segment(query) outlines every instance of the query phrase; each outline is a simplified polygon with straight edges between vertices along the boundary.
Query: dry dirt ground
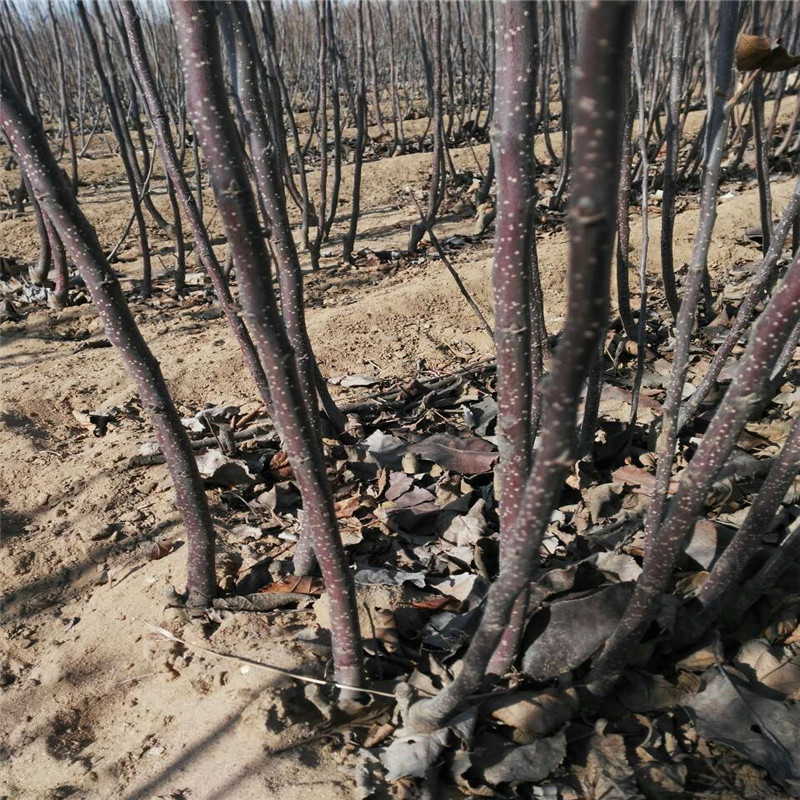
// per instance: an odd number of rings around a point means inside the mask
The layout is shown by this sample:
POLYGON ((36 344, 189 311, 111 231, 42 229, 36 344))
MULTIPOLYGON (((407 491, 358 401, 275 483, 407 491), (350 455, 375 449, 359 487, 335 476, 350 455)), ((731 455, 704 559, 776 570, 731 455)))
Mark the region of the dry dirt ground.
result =
MULTIPOLYGON (((163 623, 166 586, 184 587, 184 549, 155 562, 146 560, 136 546, 165 534, 180 542, 182 534, 163 466, 128 469, 125 463, 150 436, 149 427, 136 410, 133 387, 113 349, 78 349, 80 343, 102 338, 102 328, 90 304, 55 312, 41 308, 0 329, 0 485, 3 520, 0 567, 0 799, 37 800, 61 797, 206 800, 315 797, 319 800, 354 796, 353 755, 333 741, 316 741, 276 754, 272 750, 308 735, 318 717, 291 680, 181 649, 150 634, 144 623, 163 623), (75 412, 114 406, 124 412, 103 438, 96 438, 76 419, 75 412), (105 567, 113 569, 115 582, 102 581, 105 567)), ((328 377, 355 373, 387 378, 454 369, 462 358, 491 355, 491 344, 439 260, 419 259, 385 271, 366 266, 335 266, 340 243, 334 238, 323 270, 307 277, 309 331, 323 371, 328 377)), ((136 301, 133 309, 183 414, 193 414, 205 404, 245 404, 256 399, 236 345, 221 319, 207 317, 210 306, 170 298, 164 290, 147 303, 136 301)), ((415 213, 405 188, 423 191, 430 157, 423 153, 371 162, 365 166, 359 248, 402 249, 415 213)), ((210 646, 288 668, 322 675, 327 662, 295 637, 315 621, 310 610, 262 615, 239 614, 224 622, 211 637, 210 646)), ((92 160, 81 161, 81 204, 105 245, 114 244, 129 215, 129 203, 119 163, 99 141, 92 160)), ((757 196, 752 180, 725 184, 711 254, 712 273, 719 286, 732 266, 758 258, 757 248, 742 235, 758 219, 757 196)), ((566 233, 562 228, 543 230, 538 242, 549 329, 558 330, 565 302, 566 233)), ((452 252, 452 260, 479 306, 491 314, 491 235, 452 252)), ((0 221, 0 253, 26 264, 36 258, 37 238, 31 217, 0 221)), ((698 217, 696 194, 686 197, 676 223, 676 262, 688 260, 698 217)), ((471 210, 455 206, 437 228, 440 238, 472 232, 471 210)), ((132 237, 119 265, 126 288, 133 288, 141 270, 132 237)), ((457 167, 475 170, 475 157, 485 162, 487 146, 452 151, 457 167)), ((776 175, 773 184, 776 217, 792 189, 792 175, 776 175)), ((650 271, 657 277, 660 218, 652 205, 650 271)), ((172 258, 169 242, 153 230, 153 245, 167 267, 172 258)), ((220 549, 236 548, 235 539, 220 520, 220 549)), ((633 217, 633 265, 638 263, 639 222, 633 217)), ((157 204, 167 210, 162 181, 156 180, 157 204)), ((341 236, 348 213, 345 205, 334 233, 341 236)), ((200 642, 200 632, 188 627, 186 636, 200 642)), ((692 114, 689 130, 697 130, 700 114, 692 114)), ((222 234, 216 217, 211 223, 212 235, 222 234)), ((214 216, 210 194, 205 218, 214 216)), ((352 168, 345 168, 345 196, 352 168)))

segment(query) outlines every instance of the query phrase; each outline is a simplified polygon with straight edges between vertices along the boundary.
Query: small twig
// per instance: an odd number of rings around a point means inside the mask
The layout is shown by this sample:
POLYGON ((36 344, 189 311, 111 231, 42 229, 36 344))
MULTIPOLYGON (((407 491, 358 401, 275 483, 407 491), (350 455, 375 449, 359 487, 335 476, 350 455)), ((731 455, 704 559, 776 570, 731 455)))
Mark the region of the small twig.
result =
POLYGON ((113 688, 117 688, 123 685, 128 683, 137 681, 160 674, 156 670, 155 672, 147 673, 143 675, 140 675, 125 679, 114 684, 113 683, 113 688))
POLYGON ((478 317, 482 325, 492 341, 494 340, 493 331, 480 309, 466 288, 457 272, 453 267, 440 243, 434 233, 433 230, 416 198, 412 193, 412 198, 417 208, 420 215, 420 219, 425 228, 431 242, 441 258, 445 266, 452 276, 458 288, 471 307, 478 317))
POLYGON ((391 693, 344 684, 333 681, 314 678, 260 662, 246 657, 223 653, 198 645, 190 643, 176 636, 166 629, 144 621, 146 626, 166 639, 180 643, 191 650, 215 656, 222 659, 252 666, 288 677, 299 681, 369 694, 396 699, 395 695, 391 693))
POLYGON ((741 86, 730 99, 726 105, 726 108, 732 108, 751 86, 759 74, 761 74, 761 68, 758 68, 750 73, 741 86))

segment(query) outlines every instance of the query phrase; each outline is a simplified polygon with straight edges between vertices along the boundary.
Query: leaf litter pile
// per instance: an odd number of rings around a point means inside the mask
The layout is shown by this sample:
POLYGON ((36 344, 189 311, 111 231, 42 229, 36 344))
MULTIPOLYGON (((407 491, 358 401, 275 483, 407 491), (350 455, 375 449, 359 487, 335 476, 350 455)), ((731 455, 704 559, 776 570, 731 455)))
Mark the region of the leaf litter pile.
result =
MULTIPOLYGON (((572 798, 786 797, 800 794, 800 594, 800 567, 784 555, 780 578, 766 595, 745 583, 738 608, 690 648, 676 646, 693 612, 693 598, 743 521, 800 408, 800 392, 793 371, 758 421, 747 426, 729 463, 711 490, 655 624, 614 691, 588 714, 570 721, 563 705, 553 701, 553 690, 578 689, 589 665, 622 616, 642 568, 644 511, 654 480, 653 442, 670 368, 668 330, 654 310, 648 321, 648 336, 662 356, 646 349, 643 388, 633 432, 627 426, 637 351, 613 324, 607 336, 599 424, 592 455, 578 462, 568 479, 541 546, 541 565, 532 582, 521 654, 501 689, 474 696, 469 709, 430 735, 405 735, 400 720, 410 697, 433 696, 457 674, 498 562, 496 482, 497 449, 493 362, 462 359, 449 374, 420 373, 414 381, 392 383, 361 374, 332 381, 358 396, 343 404, 350 425, 342 436, 323 440, 342 538, 356 583, 358 615, 375 694, 349 717, 331 708, 322 671, 302 686, 322 716, 310 738, 287 729, 279 752, 323 738, 357 756, 359 797, 391 794, 400 798, 458 796, 572 798)), ((296 641, 323 657, 330 655, 327 600, 321 580, 291 576, 290 561, 304 516, 293 472, 261 405, 204 408, 182 422, 190 433, 217 518, 225 520, 217 575, 222 595, 203 613, 186 611, 174 591, 166 613, 168 630, 196 640, 200 631, 214 648, 214 629, 233 613, 293 614, 296 641)), ((762 533, 760 549, 749 570, 752 576, 776 554, 785 530, 796 531, 800 485, 796 478, 777 516, 762 533)), ((724 311, 705 330, 707 348, 694 351, 684 395, 691 394, 707 368, 715 342, 731 321, 724 311)), ((713 408, 683 429, 669 494, 675 492, 713 408)), ((157 447, 146 444, 128 466, 137 468, 160 461, 157 447)), ((733 279, 725 290, 726 299, 737 300, 746 284, 733 279)), ((173 544, 150 550, 149 559, 168 555, 173 544)), ((735 380, 735 359, 722 381, 735 380)))

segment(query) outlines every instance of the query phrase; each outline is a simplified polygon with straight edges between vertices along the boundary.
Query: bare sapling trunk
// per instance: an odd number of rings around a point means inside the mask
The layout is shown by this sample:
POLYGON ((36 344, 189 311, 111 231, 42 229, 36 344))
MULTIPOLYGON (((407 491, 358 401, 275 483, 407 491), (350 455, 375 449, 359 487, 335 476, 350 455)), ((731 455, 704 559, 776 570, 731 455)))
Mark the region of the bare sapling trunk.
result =
POLYGON ((558 8, 559 18, 558 26, 560 35, 561 59, 558 65, 558 69, 561 91, 561 115, 562 151, 559 180, 553 199, 554 205, 559 208, 570 178, 573 134, 571 118, 572 114, 571 84, 572 78, 572 61, 570 44, 569 3, 559 2, 555 4, 558 8))
POLYGON ((616 271, 617 302, 620 318, 626 337, 632 340, 636 338, 636 323, 632 312, 629 280, 630 226, 630 199, 632 178, 631 167, 632 155, 633 97, 626 104, 626 117, 622 145, 620 173, 616 199, 617 228, 616 271))
MULTIPOLYGON (((432 31, 433 49, 431 110, 433 138, 431 161, 431 175, 425 219, 428 225, 432 227, 444 194, 444 160, 442 102, 442 16, 440 0, 433 2, 433 24, 432 31)), ((411 253, 415 252, 425 232, 425 224, 421 222, 412 223, 407 250, 411 253)), ((421 30, 420 34, 424 42, 424 35, 421 30)))
MULTIPOLYGON (((495 7, 497 42, 496 75, 496 108, 492 133, 492 143, 497 180, 498 203, 493 271, 495 321, 494 334, 497 363, 498 444, 500 455, 499 477, 501 561, 504 557, 504 539, 517 517, 521 496, 531 467, 531 408, 534 389, 531 357, 531 259, 536 188, 532 155, 535 127, 535 64, 538 52, 536 6, 526 2, 503 2, 495 7)), ((525 620, 527 593, 522 594, 516 604, 500 644, 489 666, 489 674, 503 675, 516 655, 525 620)))
MULTIPOLYGON (((267 378, 249 333, 241 318, 211 244, 207 230, 202 218, 202 210, 197 205, 176 153, 167 115, 160 95, 156 88, 149 62, 146 55, 142 33, 135 5, 129 0, 120 4, 126 31, 130 45, 132 62, 140 83, 163 165, 181 203, 196 245, 200 261, 208 274, 224 316, 242 350, 246 363, 263 402, 272 416, 272 404, 267 378)), ((199 157, 195 165, 199 171, 199 157)))
POLYGON ((543 406, 541 443, 521 496, 517 518, 504 535, 500 572, 487 596, 481 621, 467 649, 459 675, 433 699, 420 701, 409 707, 406 722, 410 730, 430 731, 439 727, 482 682, 491 658, 507 626, 515 602, 528 583, 538 561, 541 539, 574 458, 576 422, 581 390, 608 320, 610 271, 615 229, 614 209, 606 200, 615 195, 619 172, 620 143, 624 121, 626 63, 633 13, 633 3, 595 3, 587 8, 574 87, 575 111, 573 191, 570 206, 570 250, 567 317, 547 383, 542 389, 543 406))
MULTIPOLYGON (((772 201, 769 177, 769 140, 764 121, 764 76, 762 70, 756 70, 752 88, 751 104, 752 108, 752 132, 755 148, 755 160, 758 185, 759 205, 762 233, 762 252, 766 253, 769 248, 772 230, 772 201)), ((752 32, 757 35, 762 33, 761 4, 753 2, 751 6, 752 17, 751 28, 752 32)))
POLYGON ((643 379, 647 328, 646 323, 648 298, 647 271, 649 248, 649 216, 648 212, 649 192, 649 166, 646 124, 646 102, 644 82, 644 71, 645 67, 636 28, 633 30, 633 70, 638 112, 638 138, 641 174, 641 193, 640 197, 641 215, 641 232, 640 259, 638 272, 640 297, 638 316, 637 337, 637 354, 635 374, 632 390, 631 408, 628 431, 631 440, 636 423, 642 379, 643 379))
POLYGON ((675 205, 677 186, 678 159, 680 140, 680 113, 681 95, 684 79, 684 59, 686 16, 685 0, 673 0, 672 6, 673 18, 673 36, 670 61, 669 94, 665 135, 666 147, 662 187, 661 269, 666 300, 673 317, 677 318, 680 303, 675 282, 673 242, 674 234, 675 205))
POLYGON ((289 339, 278 309, 269 267, 269 257, 260 229, 256 201, 244 166, 245 162, 226 95, 215 20, 218 8, 214 3, 176 2, 170 4, 178 38, 187 96, 187 105, 206 157, 210 179, 234 260, 244 317, 268 374, 275 412, 275 422, 301 490, 304 508, 305 536, 309 537, 323 575, 330 602, 333 651, 336 681, 358 687, 362 680, 362 660, 352 578, 346 566, 320 441, 313 433, 319 429, 315 407, 308 407, 304 401, 289 339))
POLYGON ((368 36, 367 44, 370 62, 371 91, 372 95, 375 119, 375 123, 381 134, 386 134, 387 130, 383 122, 380 104, 379 78, 378 73, 374 20, 372 5, 371 0, 367 0, 366 7, 367 32, 368 36))
POLYGON ((645 529, 647 551, 657 536, 664 510, 678 435, 678 415, 688 367, 689 349, 704 281, 707 276, 708 255, 717 213, 717 197, 722 157, 727 136, 727 124, 730 112, 725 103, 733 84, 733 53, 738 23, 738 0, 722 4, 720 11, 720 24, 715 81, 717 88, 709 118, 709 132, 704 179, 701 197, 700 216, 687 282, 675 326, 675 339, 672 372, 664 403, 657 449, 659 455, 652 499, 647 510, 645 529))
POLYGON ((53 8, 52 0, 48 1, 48 10, 56 53, 56 62, 59 78, 59 89, 62 113, 62 123, 66 133, 70 163, 70 180, 73 192, 77 195, 79 185, 77 163, 77 155, 75 146, 74 135, 71 124, 69 99, 67 90, 65 68, 61 43, 61 36, 53 8))
POLYGON ((135 174, 125 143, 125 120, 120 118, 119 111, 98 47, 84 3, 80 0, 76 6, 78 15, 101 87, 111 126, 120 148, 120 153, 127 179, 131 198, 133 213, 137 225, 142 261, 142 296, 149 297, 152 292, 152 282, 151 265, 148 236, 142 209, 142 201, 135 174))
POLYGON ((216 592, 214 565, 214 531, 201 477, 187 436, 171 398, 157 362, 144 341, 126 302, 119 282, 106 260, 95 232, 84 216, 48 147, 41 127, 25 108, 13 88, 5 72, 0 74, 0 122, 20 159, 20 164, 85 282, 105 328, 106 336, 116 348, 136 385, 170 470, 176 495, 176 504, 186 529, 188 542, 188 564, 187 587, 189 605, 202 607, 209 605, 216 592))
MULTIPOLYGON (((357 0, 357 22, 356 33, 357 69, 356 112, 356 139, 354 156, 353 189, 351 208, 348 230, 344 239, 342 257, 346 262, 351 259, 354 249, 360 211, 361 189, 361 182, 364 152, 367 134, 367 108, 365 66, 364 21, 363 0, 357 0)), ((380 116, 378 111, 378 120, 380 125, 380 116)))
MULTIPOLYGON (((334 223, 339 205, 342 173, 342 158, 343 152, 341 106, 340 98, 341 94, 341 65, 338 55, 336 28, 334 24, 334 6, 332 0, 325 0, 325 17, 327 52, 331 81, 330 101, 331 105, 331 120, 333 132, 333 179, 330 186, 329 207, 327 216, 320 219, 322 234, 322 241, 327 241, 334 223)), ((326 110, 322 107, 320 113, 326 110)))

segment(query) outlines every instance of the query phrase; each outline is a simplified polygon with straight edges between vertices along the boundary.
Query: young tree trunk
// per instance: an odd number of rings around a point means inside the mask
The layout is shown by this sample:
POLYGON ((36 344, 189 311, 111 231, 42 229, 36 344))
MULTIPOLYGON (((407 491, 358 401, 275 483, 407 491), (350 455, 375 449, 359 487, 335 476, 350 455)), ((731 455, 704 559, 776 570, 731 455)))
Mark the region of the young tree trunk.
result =
MULTIPOLYGON (((532 449, 530 417, 534 388, 531 365, 531 264, 532 242, 535 236, 533 215, 536 192, 532 153, 535 128, 535 64, 538 50, 536 4, 526 2, 506 2, 495 6, 497 41, 496 74, 496 109, 492 134, 492 145, 497 178, 498 205, 492 278, 494 293, 494 332, 497 363, 497 384, 500 509, 500 559, 504 560, 504 538, 517 519, 522 492, 530 470, 532 449)), ((518 598, 500 644, 489 665, 489 675, 503 675, 516 655, 525 620, 527 592, 518 598)))
MULTIPOLYGON (((367 106, 365 72, 365 57, 363 7, 363 0, 357 0, 357 16, 356 39, 357 61, 356 122, 357 133, 354 156, 353 191, 348 231, 344 239, 342 257, 345 261, 350 261, 354 249, 360 211, 361 187, 361 181, 364 152, 367 134, 367 106)), ((379 109, 377 113, 378 122, 381 128, 379 109)), ((378 108, 376 88, 376 109, 378 108)))
MULTIPOLYGON (((433 0, 433 25, 432 36, 434 49, 432 71, 432 117, 433 143, 431 161, 431 175, 425 219, 428 225, 432 227, 444 194, 442 185, 444 181, 443 168, 444 155, 443 148, 442 97, 442 23, 441 0, 433 0)), ((407 250, 411 253, 415 252, 425 232, 425 222, 412 223, 407 250)))
POLYGON ((619 313, 625 335, 632 340, 636 337, 636 324, 632 313, 629 276, 630 228, 630 198, 632 178, 631 166, 632 156, 633 101, 631 96, 626 104, 626 112, 621 154, 620 175, 616 198, 617 204, 616 213, 617 227, 616 272, 617 301, 619 313))
POLYGON ((21 160, 21 166, 28 176, 35 192, 78 268, 101 318, 108 338, 118 351, 138 389, 145 410, 152 424, 171 473, 176 496, 176 503, 186 528, 188 543, 188 603, 192 606, 208 606, 215 595, 214 552, 214 530, 201 479, 190 443, 170 396, 158 364, 141 335, 125 300, 118 280, 105 259, 95 232, 79 208, 70 187, 64 179, 47 145, 42 129, 22 104, 5 72, 0 72, 0 122, 21 160))
POLYGON ((669 89, 669 101, 667 105, 666 150, 663 174, 663 185, 661 245, 662 276, 667 303, 673 317, 677 318, 680 303, 675 282, 673 250, 675 207, 679 147, 680 143, 680 108, 683 80, 686 15, 685 0, 673 0, 673 38, 671 54, 669 89))
POLYGON ((77 158, 73 131, 71 125, 69 99, 66 84, 65 68, 61 43, 61 35, 58 29, 54 12, 52 0, 48 1, 48 9, 55 46, 57 68, 59 77, 59 88, 62 110, 62 117, 67 139, 70 162, 70 179, 73 192, 77 196, 79 183, 78 179, 77 158))
MULTIPOLYGON (((232 33, 238 72, 237 97, 246 122, 259 197, 264 206, 271 230, 271 237, 276 257, 280 290, 281 310, 297 364, 304 401, 311 410, 316 409, 318 392, 322 407, 337 430, 343 430, 346 420, 338 410, 319 371, 305 324, 302 273, 291 229, 277 159, 278 152, 269 131, 268 119, 257 87, 264 84, 264 68, 257 51, 253 23, 244 3, 228 7, 233 15, 232 33)), ((312 413, 311 419, 316 423, 317 415, 312 413)))
POLYGON ((79 20, 88 43, 91 56, 101 87, 112 129, 120 147, 120 154, 126 174, 130 193, 134 217, 137 224, 142 260, 142 296, 149 297, 152 292, 152 283, 151 264, 148 238, 139 191, 130 155, 125 145, 125 120, 120 118, 118 106, 111 87, 84 4, 79 0, 76 7, 79 20))
POLYGON ((646 553, 658 536, 667 495, 678 433, 678 415, 688 367, 689 348, 694 327, 697 309, 707 274, 708 253, 717 213, 717 193, 723 152, 726 139, 729 110, 726 105, 732 86, 733 51, 738 23, 738 0, 722 4, 715 81, 718 88, 709 117, 709 135, 699 221, 687 282, 676 323, 672 374, 664 403, 657 449, 659 455, 652 500, 647 510, 645 529, 646 553))
POLYGON ((367 0, 366 8, 368 39, 367 45, 369 54, 370 64, 371 86, 375 119, 375 123, 381 134, 386 134, 387 130, 383 122, 380 104, 380 93, 378 83, 378 71, 376 53, 375 33, 373 11, 371 1, 367 0))

